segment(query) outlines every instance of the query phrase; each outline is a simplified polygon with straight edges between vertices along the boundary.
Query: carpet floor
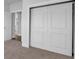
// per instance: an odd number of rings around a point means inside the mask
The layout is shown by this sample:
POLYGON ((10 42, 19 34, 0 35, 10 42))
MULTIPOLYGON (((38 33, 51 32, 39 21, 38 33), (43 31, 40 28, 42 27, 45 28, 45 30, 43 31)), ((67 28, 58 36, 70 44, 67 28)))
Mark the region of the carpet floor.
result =
POLYGON ((16 40, 7 40, 9 41, 5 41, 4 44, 4 59, 72 59, 72 57, 67 56, 55 53, 46 51, 46 50, 39 49, 31 47, 32 48, 25 48, 21 46, 21 42, 16 40))

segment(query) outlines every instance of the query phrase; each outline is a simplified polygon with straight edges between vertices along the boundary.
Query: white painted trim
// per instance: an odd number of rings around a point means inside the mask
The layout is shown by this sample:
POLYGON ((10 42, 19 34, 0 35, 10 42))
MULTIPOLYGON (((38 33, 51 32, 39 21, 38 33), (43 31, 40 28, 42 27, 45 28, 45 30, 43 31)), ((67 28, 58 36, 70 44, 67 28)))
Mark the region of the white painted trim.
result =
POLYGON ((48 1, 35 4, 28 5, 27 7, 29 8, 38 6, 51 4, 58 3, 66 1, 71 1, 69 0, 51 0, 53 1, 48 1))

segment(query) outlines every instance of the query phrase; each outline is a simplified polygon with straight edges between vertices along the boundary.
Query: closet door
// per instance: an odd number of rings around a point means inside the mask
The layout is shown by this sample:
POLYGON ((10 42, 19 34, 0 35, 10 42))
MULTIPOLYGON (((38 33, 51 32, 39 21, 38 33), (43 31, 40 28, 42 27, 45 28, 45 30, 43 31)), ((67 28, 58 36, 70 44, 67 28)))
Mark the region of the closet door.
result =
POLYGON ((72 55, 72 3, 64 3, 66 4, 53 5, 42 7, 35 8, 31 9, 31 46, 34 47, 40 48, 43 49, 54 52, 63 54, 68 55, 72 55))
POLYGON ((47 7, 42 7, 44 8, 36 8, 31 10, 31 46, 40 48, 44 48, 43 44, 45 43, 44 40, 47 39, 48 35, 47 37, 48 33, 47 35, 48 22, 47 24, 48 20, 47 14, 48 16, 47 11, 47 7))

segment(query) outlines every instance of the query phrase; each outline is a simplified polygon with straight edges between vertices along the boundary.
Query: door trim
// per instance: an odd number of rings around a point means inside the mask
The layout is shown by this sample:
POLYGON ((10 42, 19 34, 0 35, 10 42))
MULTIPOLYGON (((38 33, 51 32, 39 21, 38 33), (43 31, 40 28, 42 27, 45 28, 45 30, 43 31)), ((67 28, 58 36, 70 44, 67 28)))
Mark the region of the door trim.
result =
POLYGON ((71 3, 72 2, 72 56, 74 59, 74 47, 75 35, 75 0, 71 0, 71 1, 66 1, 57 3, 49 4, 41 5, 33 6, 29 6, 29 47, 31 47, 31 9, 43 7, 54 5, 64 4, 67 3, 71 3))

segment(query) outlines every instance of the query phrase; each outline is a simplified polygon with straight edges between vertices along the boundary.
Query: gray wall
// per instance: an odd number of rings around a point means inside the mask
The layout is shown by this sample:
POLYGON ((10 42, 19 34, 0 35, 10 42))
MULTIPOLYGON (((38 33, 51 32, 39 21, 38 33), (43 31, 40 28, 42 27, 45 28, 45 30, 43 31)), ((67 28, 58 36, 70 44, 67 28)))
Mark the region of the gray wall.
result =
POLYGON ((4 40, 8 40, 11 39, 11 16, 9 8, 9 5, 8 4, 4 4, 4 40))
POLYGON ((14 3, 10 5, 10 12, 13 12, 22 11, 22 1, 20 1, 15 3, 14 3))

